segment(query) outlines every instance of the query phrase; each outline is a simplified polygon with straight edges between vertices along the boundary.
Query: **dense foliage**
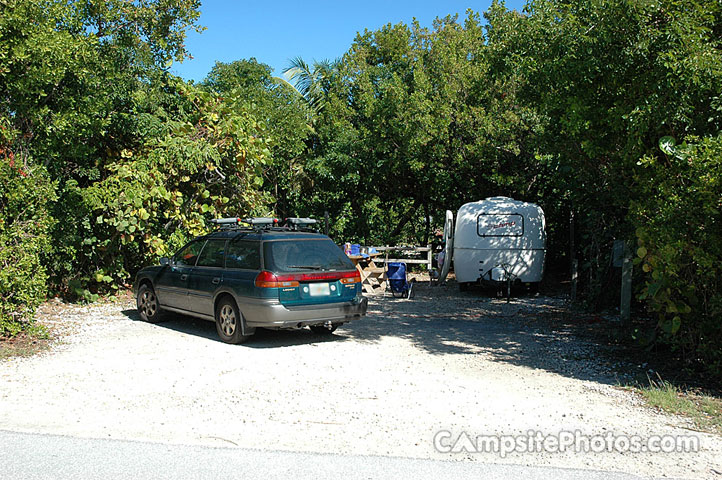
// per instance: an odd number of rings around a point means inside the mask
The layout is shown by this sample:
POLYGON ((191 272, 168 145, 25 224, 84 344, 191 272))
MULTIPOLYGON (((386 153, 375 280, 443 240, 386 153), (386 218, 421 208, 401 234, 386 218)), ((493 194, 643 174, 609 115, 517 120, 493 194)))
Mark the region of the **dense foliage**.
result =
POLYGON ((49 182, 41 167, 32 164, 21 155, 15 155, 3 140, 3 134, 7 132, 7 128, 0 123, 0 336, 16 334, 28 325, 28 321, 45 294, 47 276, 46 271, 40 260, 40 254, 49 248, 50 242, 48 232, 52 222, 47 213, 47 204, 54 199, 54 185, 49 182))
POLYGON ((641 161, 639 184, 645 194, 632 204, 632 213, 638 228, 637 262, 648 276, 640 296, 657 315, 659 329, 651 333, 660 335, 662 340, 671 341, 685 352, 687 357, 701 356, 714 371, 722 372, 722 252, 722 139, 718 136, 705 138, 688 137, 686 143, 676 147, 671 137, 664 138, 661 146, 665 152, 658 157, 646 156, 641 161))
POLYGON ((613 305, 618 277, 611 264, 612 241, 622 239, 636 242, 638 299, 655 319, 637 337, 648 343, 668 343, 720 370, 722 295, 720 291, 720 148, 722 117, 722 3, 691 0, 530 0, 522 12, 512 11, 496 0, 485 13, 437 19, 431 27, 399 24, 359 33, 343 58, 311 64, 294 58, 287 72, 296 89, 254 59, 217 64, 199 86, 171 76, 168 67, 187 56, 183 41, 187 29, 198 29, 198 0, 100 0, 48 1, 0 0, 0 122, 2 126, 0 256, 26 278, 3 268, 0 289, 3 320, 26 317, 48 288, 88 300, 129 280, 135 270, 205 229, 211 216, 257 214, 330 216, 332 237, 366 243, 428 243, 445 210, 488 196, 505 195, 542 204, 548 218, 550 272, 565 275, 572 258, 580 261, 582 295, 593 309, 613 305))
MULTIPOLYGON (((206 220, 220 216, 234 215, 238 212, 256 213, 256 205, 266 205, 268 199, 258 188, 262 183, 262 167, 267 161, 269 152, 263 129, 251 115, 238 107, 236 98, 230 96, 221 100, 204 91, 175 79, 169 79, 166 89, 174 92, 176 104, 168 111, 159 109, 145 119, 155 132, 136 148, 123 151, 118 159, 108 164, 103 178, 82 189, 77 182, 70 180, 65 185, 64 219, 75 218, 75 222, 56 226, 55 233, 65 249, 77 245, 72 257, 66 254, 61 258, 72 259, 67 283, 74 294, 93 300, 93 290, 104 290, 103 284, 113 287, 127 281, 140 266, 154 261, 161 255, 172 253, 190 238, 207 231, 206 220)), ((62 272, 64 266, 52 261, 56 272, 62 272)))
POLYGON ((0 123, 3 127, 3 152, 12 152, 26 164, 27 181, 32 180, 39 201, 22 197, 9 170, 2 173, 10 195, 27 205, 17 220, 11 204, 1 204, 7 234, 19 241, 32 236, 16 233, 29 219, 43 218, 42 231, 30 232, 37 241, 2 250, 7 262, 26 272, 17 276, 12 269, 3 269, 3 276, 16 282, 6 289, 22 300, 2 301, 3 308, 20 318, 46 295, 46 277, 51 289, 71 297, 90 300, 125 283, 139 267, 178 247, 189 237, 205 230, 206 219, 222 214, 264 213, 270 196, 262 192, 264 165, 271 161, 265 123, 259 123, 237 93, 220 97, 168 74, 171 63, 187 57, 183 41, 188 28, 197 28, 198 0, 166 0, 134 2, 108 0, 46 1, 7 0, 0 3, 0 123))
POLYGON ((233 96, 237 101, 237 105, 247 111, 263 124, 267 131, 268 146, 271 154, 262 171, 263 181, 262 190, 272 195, 270 208, 278 217, 305 216, 304 212, 299 210, 299 186, 304 178, 304 162, 306 150, 306 142, 312 130, 309 123, 311 113, 305 101, 293 87, 282 79, 272 76, 270 67, 259 63, 254 59, 237 61, 227 64, 217 62, 208 75, 204 83, 205 88, 222 97, 233 96))
POLYGON ((526 180, 536 173, 533 157, 523 152, 519 141, 531 127, 534 114, 516 106, 513 88, 489 76, 482 29, 478 16, 472 14, 462 26, 451 18, 437 21, 433 31, 419 26, 389 25, 376 32, 367 32, 359 36, 339 65, 338 72, 328 79, 329 100, 318 124, 318 145, 311 167, 321 193, 314 209, 331 206, 334 218, 345 225, 343 233, 368 243, 393 242, 405 236, 418 243, 428 243, 432 223, 424 220, 431 216, 440 220, 445 208, 457 208, 466 200, 499 193, 517 194, 527 186, 526 180))
POLYGON ((658 317, 637 337, 649 344, 656 341, 667 342, 683 351, 685 360, 703 360, 720 375, 722 331, 720 327, 720 251, 721 237, 719 147, 722 118, 722 35, 722 3, 681 0, 638 2, 615 0, 603 2, 566 2, 539 0, 529 3, 524 17, 494 7, 488 12, 490 45, 498 62, 524 80, 518 97, 544 119, 544 132, 534 137, 537 152, 557 163, 561 175, 544 181, 565 194, 576 225, 575 254, 582 260, 587 281, 586 297, 596 301, 615 286, 609 262, 612 239, 637 239, 639 256, 644 259, 637 283, 642 285, 640 298, 658 317), (674 137, 689 143, 674 148, 674 137))

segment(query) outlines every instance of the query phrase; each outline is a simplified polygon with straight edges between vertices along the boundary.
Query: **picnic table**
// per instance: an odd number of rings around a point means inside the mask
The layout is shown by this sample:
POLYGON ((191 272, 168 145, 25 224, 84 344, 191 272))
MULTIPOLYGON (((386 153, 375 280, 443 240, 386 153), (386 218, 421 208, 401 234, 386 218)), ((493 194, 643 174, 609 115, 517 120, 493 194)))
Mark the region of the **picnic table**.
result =
POLYGON ((379 289, 385 289, 385 269, 376 265, 374 259, 382 255, 382 253, 371 253, 363 255, 348 255, 348 258, 353 262, 360 274, 363 292, 368 293, 374 293, 379 289))

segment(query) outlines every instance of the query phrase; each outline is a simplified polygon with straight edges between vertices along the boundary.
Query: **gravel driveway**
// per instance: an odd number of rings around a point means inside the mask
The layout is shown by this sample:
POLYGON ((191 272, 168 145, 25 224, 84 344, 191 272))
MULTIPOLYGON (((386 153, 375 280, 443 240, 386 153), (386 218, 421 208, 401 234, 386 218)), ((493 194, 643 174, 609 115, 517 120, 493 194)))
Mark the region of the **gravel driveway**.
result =
POLYGON ((175 315, 157 326, 140 321, 130 301, 82 306, 44 306, 41 320, 66 333, 50 351, 31 358, 15 358, 0 362, 0 429, 89 437, 131 439, 194 445, 231 446, 272 450, 378 455, 555 466, 617 471, 640 475, 692 478, 721 478, 722 441, 720 437, 695 431, 682 419, 661 414, 644 407, 634 394, 617 388, 616 366, 605 359, 597 345, 551 328, 547 320, 565 309, 565 299, 540 296, 515 298, 510 304, 475 292, 461 293, 453 286, 431 288, 422 284, 411 301, 378 296, 370 298, 369 315, 362 320, 342 326, 332 337, 317 336, 309 331, 260 331, 247 345, 233 346, 219 342, 213 323, 175 315), (655 435, 696 436, 702 449, 698 453, 562 452, 510 453, 503 458, 496 453, 440 453, 433 447, 436 433, 446 430, 446 445, 460 436, 529 434, 556 435, 565 430, 583 435, 637 435, 645 439, 655 435))

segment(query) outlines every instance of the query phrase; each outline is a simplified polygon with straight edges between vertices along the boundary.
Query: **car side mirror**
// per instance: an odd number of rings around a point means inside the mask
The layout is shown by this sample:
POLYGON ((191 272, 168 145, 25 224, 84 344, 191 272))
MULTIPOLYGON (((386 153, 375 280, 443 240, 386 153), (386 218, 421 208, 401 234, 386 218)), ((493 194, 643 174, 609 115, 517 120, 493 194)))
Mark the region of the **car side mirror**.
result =
POLYGON ((160 265, 162 265, 163 266, 172 264, 172 262, 170 258, 166 257, 161 257, 159 261, 160 265))

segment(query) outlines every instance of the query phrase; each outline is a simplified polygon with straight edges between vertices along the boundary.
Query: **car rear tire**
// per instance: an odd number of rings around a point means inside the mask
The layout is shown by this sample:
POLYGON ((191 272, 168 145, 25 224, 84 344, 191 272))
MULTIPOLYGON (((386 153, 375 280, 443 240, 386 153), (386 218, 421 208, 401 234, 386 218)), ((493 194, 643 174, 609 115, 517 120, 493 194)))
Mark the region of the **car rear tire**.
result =
POLYGON ((313 333, 321 335, 330 335, 338 328, 339 324, 333 324, 329 327, 323 324, 321 325, 313 325, 309 327, 313 333))
POLYGON ((156 323, 162 320, 163 312, 159 305, 157 297, 152 287, 147 284, 142 284, 138 290, 137 297, 137 309, 142 320, 151 323, 156 323))
POLYGON ((243 318, 235 302, 231 298, 227 297, 221 300, 216 307, 215 316, 215 320, 217 332, 221 340, 226 343, 233 344, 240 344, 245 342, 249 339, 251 335, 242 335, 242 324, 243 318))

